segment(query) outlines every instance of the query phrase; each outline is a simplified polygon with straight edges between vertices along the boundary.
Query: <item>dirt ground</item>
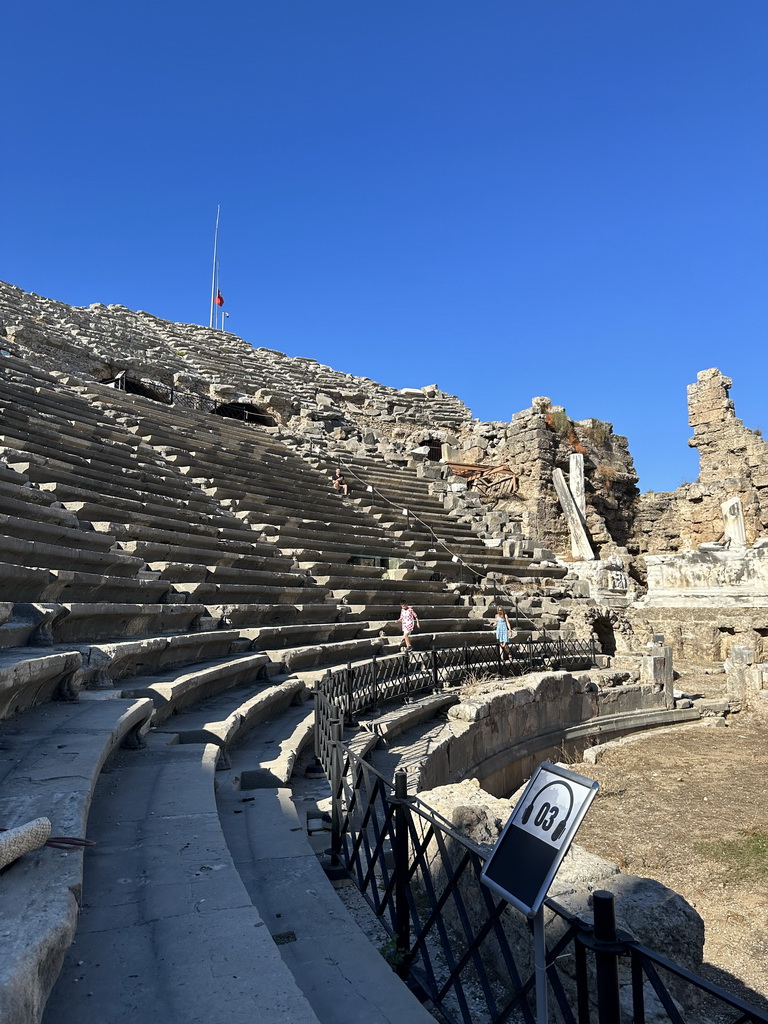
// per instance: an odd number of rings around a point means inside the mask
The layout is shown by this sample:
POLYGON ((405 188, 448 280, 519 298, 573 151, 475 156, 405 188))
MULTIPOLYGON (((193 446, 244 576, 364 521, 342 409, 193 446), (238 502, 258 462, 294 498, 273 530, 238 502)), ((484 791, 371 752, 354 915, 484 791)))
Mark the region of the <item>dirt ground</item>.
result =
POLYGON ((616 863, 624 872, 655 878, 684 896, 704 919, 706 930, 704 975, 712 982, 768 1010, 768 714, 740 712, 725 719, 709 719, 700 724, 649 733, 608 749, 596 766, 578 763, 574 769, 600 782, 600 792, 578 832, 578 843, 616 863))

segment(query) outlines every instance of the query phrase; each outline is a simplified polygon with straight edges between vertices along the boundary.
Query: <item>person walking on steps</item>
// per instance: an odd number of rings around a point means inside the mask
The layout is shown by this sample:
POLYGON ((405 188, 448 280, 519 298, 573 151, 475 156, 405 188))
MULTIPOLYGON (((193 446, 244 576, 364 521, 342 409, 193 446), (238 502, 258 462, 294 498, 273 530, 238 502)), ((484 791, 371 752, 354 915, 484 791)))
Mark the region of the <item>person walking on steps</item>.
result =
POLYGON ((400 647, 407 650, 411 648, 411 635, 415 628, 419 628, 419 622, 418 617, 414 609, 403 599, 400 604, 401 606, 400 617, 396 620, 401 626, 403 635, 400 647))
POLYGON ((508 616, 504 609, 501 605, 497 605, 496 609, 495 624, 495 629, 496 639, 499 646, 501 659, 503 661, 511 662, 511 657, 509 645, 510 625, 508 616))

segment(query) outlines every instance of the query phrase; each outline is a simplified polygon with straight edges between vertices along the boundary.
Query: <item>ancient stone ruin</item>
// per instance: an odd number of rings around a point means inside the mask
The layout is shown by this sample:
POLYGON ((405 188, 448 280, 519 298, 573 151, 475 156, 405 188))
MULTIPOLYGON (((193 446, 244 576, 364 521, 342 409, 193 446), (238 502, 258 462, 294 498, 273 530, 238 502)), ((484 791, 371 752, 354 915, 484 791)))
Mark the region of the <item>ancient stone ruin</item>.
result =
MULTIPOLYGON (((640 494, 627 440, 597 418, 574 422, 545 396, 504 423, 481 423, 461 401, 433 384, 398 390, 196 325, 174 324, 117 306, 75 308, 0 283, 0 763, 0 828, 16 828, 45 817, 59 836, 99 835, 83 892, 83 847, 28 849, 1 877, 0 1020, 65 1024, 86 1014, 100 1021, 114 993, 94 962, 121 963, 120 997, 139 1021, 160 1005, 174 1021, 215 1020, 224 1000, 230 1021, 324 1020, 319 965, 311 993, 302 984, 303 936, 265 911, 281 892, 289 858, 303 891, 317 893, 317 857, 292 843, 305 828, 287 794, 296 761, 312 747, 314 685, 330 670, 401 658, 396 620, 403 597, 418 609, 417 651, 492 645, 494 607, 508 608, 516 646, 575 641, 593 645, 593 664, 582 672, 554 671, 518 687, 499 679, 486 690, 441 695, 447 723, 429 757, 414 752, 413 786, 424 789, 480 780, 494 797, 507 798, 544 753, 593 744, 597 718, 602 738, 762 703, 768 691, 768 448, 736 418, 726 377, 710 368, 689 389, 690 419, 701 460, 700 479, 671 494, 640 494), (675 687, 674 668, 693 662, 727 672, 729 699, 716 707, 688 699, 675 687), (195 977, 185 974, 184 947, 195 936, 195 977), (330 486, 337 466, 350 484, 348 496, 330 486), (251 822, 247 836, 230 825, 241 814, 251 822)), ((382 988, 381 1006, 359 1005, 365 1019, 432 1020, 408 990, 397 994, 382 959, 355 940, 350 949, 371 973, 348 998, 382 988)), ((375 743, 415 723, 413 708, 395 722, 377 713, 365 733, 375 743)), ((335 945, 326 907, 323 928, 310 942, 335 945)), ((297 920, 310 920, 305 899, 297 920)))

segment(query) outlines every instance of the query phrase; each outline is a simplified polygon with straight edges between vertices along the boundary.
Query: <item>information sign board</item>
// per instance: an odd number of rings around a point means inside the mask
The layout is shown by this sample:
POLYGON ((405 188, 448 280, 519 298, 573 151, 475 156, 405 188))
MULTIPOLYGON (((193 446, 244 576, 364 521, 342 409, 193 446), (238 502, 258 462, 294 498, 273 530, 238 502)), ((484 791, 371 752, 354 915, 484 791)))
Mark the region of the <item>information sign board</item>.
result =
POLYGON ((534 774, 511 815, 481 873, 481 880, 495 892, 530 917, 534 917, 539 909, 579 826, 598 790, 598 783, 548 762, 543 762, 534 774))

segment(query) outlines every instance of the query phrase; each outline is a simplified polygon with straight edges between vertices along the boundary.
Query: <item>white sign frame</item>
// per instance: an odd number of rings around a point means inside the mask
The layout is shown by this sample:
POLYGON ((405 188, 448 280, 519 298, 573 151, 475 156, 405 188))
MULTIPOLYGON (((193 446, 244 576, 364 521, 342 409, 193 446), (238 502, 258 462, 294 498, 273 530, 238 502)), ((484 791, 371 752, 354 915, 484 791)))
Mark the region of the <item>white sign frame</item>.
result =
POLYGON ((597 782, 544 760, 537 768, 501 833, 481 872, 481 882, 530 918, 534 918, 542 904, 577 831, 600 787, 597 782))

